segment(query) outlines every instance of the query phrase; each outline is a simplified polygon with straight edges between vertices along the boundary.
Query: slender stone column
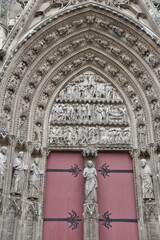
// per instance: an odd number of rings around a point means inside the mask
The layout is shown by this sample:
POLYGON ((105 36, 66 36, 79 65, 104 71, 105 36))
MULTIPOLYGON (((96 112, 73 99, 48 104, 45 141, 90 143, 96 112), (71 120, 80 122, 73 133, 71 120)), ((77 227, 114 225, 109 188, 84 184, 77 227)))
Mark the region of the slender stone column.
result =
POLYGON ((98 187, 97 178, 97 172, 95 168, 95 158, 97 154, 96 150, 91 149, 87 149, 83 152, 84 154, 85 160, 85 164, 86 166, 83 172, 83 175, 85 179, 85 202, 83 206, 84 212, 83 211, 84 231, 84 240, 99 240, 99 217, 97 199, 97 191, 98 187))

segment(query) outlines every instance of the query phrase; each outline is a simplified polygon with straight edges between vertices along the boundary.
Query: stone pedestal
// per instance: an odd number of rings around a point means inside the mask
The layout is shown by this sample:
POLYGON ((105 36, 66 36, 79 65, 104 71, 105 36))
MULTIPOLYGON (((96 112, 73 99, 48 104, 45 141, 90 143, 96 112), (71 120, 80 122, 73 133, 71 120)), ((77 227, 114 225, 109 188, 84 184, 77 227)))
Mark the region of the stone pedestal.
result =
POLYGON ((160 231, 159 227, 158 210, 158 203, 154 202, 146 202, 144 207, 145 213, 145 218, 147 229, 148 236, 148 240, 158 240, 159 238, 160 231))
POLYGON ((98 208, 98 204, 94 203, 86 203, 83 205, 84 207, 83 219, 84 223, 84 240, 99 240, 99 219, 98 208))

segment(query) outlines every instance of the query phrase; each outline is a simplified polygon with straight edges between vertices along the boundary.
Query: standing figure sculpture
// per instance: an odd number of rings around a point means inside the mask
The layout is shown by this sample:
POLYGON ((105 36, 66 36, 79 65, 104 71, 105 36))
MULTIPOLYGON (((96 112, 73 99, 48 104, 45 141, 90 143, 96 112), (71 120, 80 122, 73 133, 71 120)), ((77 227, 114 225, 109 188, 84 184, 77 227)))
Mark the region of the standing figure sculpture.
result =
POLYGON ((87 163, 87 167, 85 168, 83 172, 83 176, 85 179, 85 202, 88 203, 92 203, 97 202, 97 191, 98 187, 97 178, 97 172, 95 168, 93 167, 93 163, 90 159, 87 163))
POLYGON ((35 158, 34 161, 34 162, 31 166, 30 174, 29 187, 29 198, 34 199, 38 199, 39 197, 40 180, 40 176, 41 172, 40 174, 39 163, 39 158, 35 158))
POLYGON ((7 165, 7 158, 6 154, 7 150, 7 147, 3 146, 1 149, 0 154, 0 192, 2 192, 3 188, 4 176, 7 165))
POLYGON ((149 165, 147 165, 147 163, 146 159, 142 159, 141 162, 141 169, 142 185, 143 199, 146 200, 152 201, 150 200, 154 199, 153 189, 152 176, 151 170, 149 165))
POLYGON ((159 153, 158 158, 159 162, 158 160, 157 171, 158 169, 157 176, 160 183, 160 154, 159 153))
POLYGON ((21 195, 23 190, 24 185, 25 171, 26 169, 27 171, 27 165, 26 167, 23 160, 24 154, 24 152, 19 152, 17 158, 15 158, 13 165, 13 171, 12 180, 11 193, 14 194, 21 195))

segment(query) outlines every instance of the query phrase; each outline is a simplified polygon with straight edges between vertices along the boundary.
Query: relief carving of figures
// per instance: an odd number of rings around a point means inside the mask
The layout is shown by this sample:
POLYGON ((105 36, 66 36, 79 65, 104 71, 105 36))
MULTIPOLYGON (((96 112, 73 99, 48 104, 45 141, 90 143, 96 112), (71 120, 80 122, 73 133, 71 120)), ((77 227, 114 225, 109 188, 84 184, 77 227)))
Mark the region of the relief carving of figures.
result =
POLYGON ((154 125, 155 132, 155 136, 156 140, 158 140, 159 142, 160 138, 160 119, 156 118, 154 125))
POLYGON ((43 115, 44 111, 42 106, 39 106, 37 109, 35 118, 35 122, 38 123, 42 123, 43 117, 43 115))
POLYGON ((39 160, 40 162, 39 158, 35 158, 34 161, 34 162, 31 166, 30 172, 29 187, 29 198, 34 199, 38 199, 39 197, 40 186, 41 174, 39 166, 39 160))
POLYGON ((15 72, 15 76, 16 74, 20 79, 21 77, 22 76, 24 71, 26 67, 26 64, 24 62, 20 62, 16 68, 14 74, 15 72))
POLYGON ((145 200, 149 200, 150 202, 153 198, 154 199, 153 187, 152 176, 151 170, 149 165, 147 163, 146 159, 142 159, 141 162, 141 173, 142 183, 142 187, 143 199, 145 200))
POLYGON ((98 187, 97 178, 97 172, 93 165, 93 163, 90 159, 87 163, 87 167, 85 168, 83 172, 83 176, 85 179, 85 202, 88 203, 96 203, 97 201, 97 191, 98 187))
POLYGON ((144 55, 146 55, 149 51, 148 47, 146 47, 143 43, 139 42, 138 41, 137 45, 140 52, 144 55))
POLYGON ((146 136, 147 138, 146 133, 146 127, 142 125, 140 125, 138 129, 138 136, 139 142, 141 147, 145 146, 147 142, 147 140, 146 136))
POLYGON ((160 155, 158 155, 158 159, 159 161, 157 167, 158 172, 157 170, 157 176, 160 184, 160 155))
POLYGON ((44 109, 48 101, 48 95, 43 93, 43 96, 42 94, 41 99, 39 103, 39 106, 42 106, 44 109))
POLYGON ((24 99, 23 97, 20 110, 20 115, 22 116, 26 116, 27 115, 29 111, 30 103, 28 98, 26 98, 24 99))
POLYGON ((54 126, 50 126, 49 133, 49 142, 50 144, 54 144, 58 146, 61 145, 69 145, 73 146, 77 145, 81 145, 85 146, 89 144, 97 143, 101 145, 106 144, 129 144, 131 140, 131 132, 129 127, 125 128, 109 128, 94 126, 90 127, 80 126, 68 126, 64 127, 54 126))
POLYGON ((2 192, 3 188, 4 177, 7 165, 7 154, 6 156, 7 151, 7 147, 3 146, 1 149, 0 154, 0 192, 2 192))
POLYGON ((40 53, 43 48, 45 42, 43 41, 45 40, 42 40, 40 41, 34 45, 33 49, 38 55, 39 51, 40 53))
POLYGON ((27 132, 27 118, 24 116, 23 115, 20 119, 19 123, 18 136, 20 140, 25 140, 27 132))
POLYGON ((9 82, 8 89, 14 92, 16 89, 19 83, 18 77, 16 75, 12 75, 9 82))
POLYGON ((79 84, 75 83, 71 83, 67 85, 64 89, 61 90, 58 96, 57 100, 59 99, 63 100, 61 99, 83 99, 81 98, 88 99, 101 98, 105 98, 105 101, 123 101, 122 99, 116 91, 116 89, 109 83, 105 83, 97 84, 96 79, 100 78, 99 76, 92 74, 88 75, 90 74, 83 75, 83 74, 77 78, 77 81, 81 82, 79 84), (81 81, 82 78, 82 82, 79 81, 81 81))
POLYGON ((14 95, 15 95, 13 91, 9 90, 6 92, 4 104, 4 108, 10 111, 11 109, 12 103, 13 105, 14 95))
POLYGON ((86 103, 88 104, 85 104, 58 104, 54 104, 52 110, 50 117, 50 123, 58 122, 60 123, 69 122, 80 123, 86 121, 92 123, 97 123, 102 124, 100 123, 106 124, 110 122, 115 120, 120 123, 124 122, 127 123, 129 122, 129 119, 126 107, 123 105, 114 106, 112 105, 96 104, 98 105, 86 103))
POLYGON ((33 53, 32 50, 30 51, 25 55, 22 57, 22 61, 27 65, 29 65, 29 64, 31 61, 33 57, 33 53))
POLYGON ((23 191, 25 178, 25 169, 26 171, 28 167, 24 163, 23 156, 24 158, 24 152, 19 152, 17 157, 15 159, 13 165, 12 181, 11 188, 11 194, 15 195, 15 194, 17 195, 21 195, 23 191))
POLYGON ((39 123, 35 125, 34 134, 34 139, 36 143, 40 144, 42 139, 42 132, 43 134, 42 125, 39 123))
POLYGON ((151 55, 148 57, 149 63, 150 63, 152 67, 156 67, 158 65, 159 61, 160 60, 153 55, 151 55))
POLYGON ((10 121, 10 113, 7 109, 5 110, 4 111, 0 113, 0 131, 4 132, 8 132, 9 131, 10 121))
MULTIPOLYGON (((102 77, 90 71, 81 74, 63 88, 58 94, 52 107, 50 114, 49 143, 59 146, 65 145, 72 146, 80 145, 85 146, 88 144, 130 144, 131 140, 131 130, 129 126, 130 120, 127 108, 124 103, 123 99, 116 88, 110 82, 106 82, 102 77), (101 130, 104 129, 104 132, 101 130)), ((129 89, 131 93, 133 89, 129 89)))
POLYGON ((26 86, 25 90, 24 95, 25 98, 30 100, 32 97, 35 91, 35 88, 33 84, 29 84, 31 85, 26 86))

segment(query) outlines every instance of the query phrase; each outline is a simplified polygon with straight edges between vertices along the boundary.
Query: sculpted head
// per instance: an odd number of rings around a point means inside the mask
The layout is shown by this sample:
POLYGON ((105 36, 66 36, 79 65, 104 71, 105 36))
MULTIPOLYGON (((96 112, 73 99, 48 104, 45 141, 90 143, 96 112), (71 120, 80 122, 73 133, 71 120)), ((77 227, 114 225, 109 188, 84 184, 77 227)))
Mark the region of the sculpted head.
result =
POLYGON ((87 166, 91 168, 92 166, 93 168, 93 162, 90 160, 87 161, 87 166))
POLYGON ((24 152, 22 151, 18 153, 18 157, 21 158, 23 158, 24 154, 24 152))
POLYGON ((3 146, 2 145, 1 152, 1 153, 6 154, 7 151, 7 147, 3 146))
POLYGON ((39 158, 35 158, 34 161, 37 166, 39 163, 39 158))
POLYGON ((147 162, 146 159, 141 159, 141 167, 145 167, 147 162))

